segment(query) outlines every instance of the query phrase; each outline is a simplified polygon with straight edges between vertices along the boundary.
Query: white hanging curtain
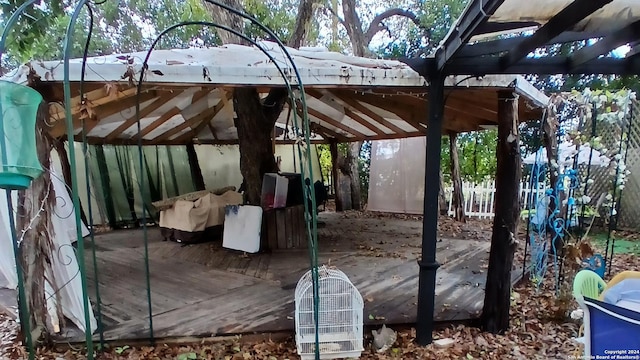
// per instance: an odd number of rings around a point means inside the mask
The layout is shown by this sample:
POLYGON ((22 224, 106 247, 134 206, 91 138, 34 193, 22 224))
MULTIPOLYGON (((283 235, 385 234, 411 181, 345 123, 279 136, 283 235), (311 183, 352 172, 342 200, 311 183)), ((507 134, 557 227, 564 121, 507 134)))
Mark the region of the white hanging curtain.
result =
POLYGON ((418 214, 423 214, 424 183, 426 148, 426 137, 415 137, 402 139, 372 141, 369 192, 367 209, 373 211, 418 214))
MULTIPOLYGON (((45 283, 45 292, 50 319, 56 329, 58 328, 58 320, 56 310, 56 300, 59 299, 63 314, 81 330, 85 331, 85 323, 82 288, 77 259, 72 243, 77 240, 75 217, 72 201, 62 180, 53 169, 51 176, 54 192, 49 196, 56 196, 55 214, 51 214, 55 236, 53 240, 54 247, 51 268, 46 269, 46 277, 52 280, 45 283)), ((0 286, 15 290, 18 286, 12 239, 10 230, 7 205, 5 192, 0 190, 0 272, 7 281, 0 286)), ((95 332, 98 326, 91 310, 90 325, 91 333, 95 332)), ((86 226, 82 224, 82 236, 87 236, 89 232, 86 226)), ((14 191, 12 201, 17 205, 17 192, 14 191)))

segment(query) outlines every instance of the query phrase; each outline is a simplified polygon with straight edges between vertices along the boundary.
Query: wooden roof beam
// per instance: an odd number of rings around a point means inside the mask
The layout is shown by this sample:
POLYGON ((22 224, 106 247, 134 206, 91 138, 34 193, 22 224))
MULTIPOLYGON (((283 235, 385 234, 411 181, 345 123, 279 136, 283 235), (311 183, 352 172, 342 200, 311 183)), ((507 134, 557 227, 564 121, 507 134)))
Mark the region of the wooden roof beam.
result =
MULTIPOLYGON (((162 95, 155 100, 150 104, 140 110, 139 117, 141 119, 143 119, 162 106, 178 95, 168 93, 162 95)), ((122 133, 137 123, 138 118, 135 114, 127 119, 120 125, 105 137, 105 141, 110 142, 114 140, 119 137, 122 133)))
MULTIPOLYGON (((206 117, 199 124, 198 123, 194 129, 192 125, 192 130, 173 139, 171 141, 181 144, 184 143, 191 143, 196 136, 211 122, 211 118, 206 117)), ((214 137, 215 139, 215 134, 214 137)))
MULTIPOLYGON (((416 115, 415 111, 420 109, 413 108, 402 101, 406 97, 394 96, 390 96, 383 101, 382 102, 379 95, 364 93, 351 94, 343 91, 334 91, 334 93, 339 94, 346 97, 351 96, 358 101, 384 110, 393 113, 401 119, 407 122, 417 129, 422 129, 421 124, 426 123, 426 116, 422 117, 416 115)), ((426 115, 426 106, 425 108, 425 113, 426 115)))
POLYGON ((406 134, 406 131, 400 128, 365 106, 353 98, 345 96, 340 96, 331 92, 327 91, 327 93, 335 97, 337 101, 347 108, 353 111, 358 111, 370 118, 374 121, 387 128, 395 133, 400 134, 406 134))
MULTIPOLYGON (((180 114, 187 109, 195 104, 192 100, 192 104, 186 108, 182 110, 178 107, 174 107, 162 115, 157 119, 147 126, 141 130, 137 137, 143 138, 150 133, 169 120, 175 116, 180 114)), ((204 89, 199 92, 202 93, 207 94, 211 91, 208 89, 204 89)), ((193 95, 199 100, 205 95, 199 96, 201 95, 196 96, 197 93, 193 95)))
MULTIPOLYGON (((309 106, 307 103, 307 112, 314 117, 327 123, 328 124, 356 137, 361 137, 366 136, 357 130, 338 121, 309 106)), ((302 105, 296 106, 299 116, 302 116, 302 105)))
MULTIPOLYGON (((104 105, 110 102, 122 100, 134 96, 137 92, 137 87, 132 87, 122 90, 110 90, 105 86, 100 87, 102 88, 83 93, 88 103, 88 106, 95 108, 99 106, 104 105)), ((72 115, 80 114, 81 109, 82 99, 79 94, 71 99, 71 109, 72 115)), ((65 116, 65 111, 62 105, 55 115, 60 115, 63 119, 65 116)))
MULTIPOLYGON (((136 97, 129 96, 125 98, 112 98, 112 102, 103 102, 101 105, 97 106, 93 102, 91 110, 95 115, 89 119, 85 119, 85 130, 88 134, 95 126, 99 125, 101 120, 118 113, 135 105, 137 101, 136 97)), ((52 137, 56 138, 66 134, 66 127, 65 114, 55 114, 55 113, 51 115, 53 119, 56 119, 50 133, 52 137), (60 119, 56 116, 61 115, 60 119)), ((140 95, 140 102, 144 102, 152 99, 158 96, 156 91, 146 91, 140 95)), ((74 129, 78 129, 82 127, 83 123, 80 112, 73 115, 73 123, 74 129)))
POLYGON ((352 139, 348 138, 343 135, 336 132, 326 127, 325 127, 318 123, 312 123, 310 129, 311 131, 321 135, 324 139, 330 139, 332 138, 342 143, 347 143, 353 141, 357 141, 356 139, 352 139))
POLYGON ((594 44, 573 52, 569 58, 570 66, 573 67, 578 67, 611 51, 621 46, 640 39, 640 21, 636 21, 617 31, 601 39, 594 44))
POLYGON ((202 121, 209 121, 222 110, 225 106, 226 102, 225 103, 221 98, 218 103, 213 107, 205 110, 199 114, 190 119, 186 119, 183 123, 177 126, 154 138, 152 142, 160 142, 164 140, 170 140, 171 137, 181 132, 185 129, 190 127, 194 130, 202 121))
MULTIPOLYGON (((346 136, 338 133, 322 125, 318 122, 314 122, 310 120, 310 128, 312 131, 320 133, 324 138, 326 134, 327 135, 341 142, 349 142, 354 140, 349 140, 346 136), (319 132, 321 128, 322 132, 319 132)), ((296 111, 301 118, 303 117, 301 106, 296 107, 296 111)), ((310 112, 308 116, 313 116, 310 112)), ((322 119, 317 119, 320 120, 322 119)))
MULTIPOLYGON (((450 97, 446 98, 445 109, 458 113, 463 114, 469 117, 477 118, 482 119, 486 119, 492 121, 497 121, 497 112, 487 109, 481 106, 477 106, 476 104, 457 98, 450 97)), ((497 104, 497 98, 496 101, 497 104)))
POLYGON ((443 41, 440 47, 436 50, 435 59, 436 70, 439 71, 448 63, 469 40, 476 32, 478 28, 486 23, 490 16, 494 13, 505 0, 472 0, 472 2, 458 20, 443 41))
MULTIPOLYGON (((344 114, 356 122, 365 127, 373 132, 378 135, 384 135, 384 132, 380 129, 372 124, 368 121, 360 116, 349 109, 345 107, 343 107, 345 113, 344 114)), ((327 103, 322 100, 322 93, 314 89, 307 89, 305 93, 321 101, 326 104, 327 103)), ((327 105, 332 106, 328 104, 327 105)))
POLYGON ((614 0, 575 0, 554 16, 544 25, 536 31, 533 35, 526 38, 518 45, 501 58, 500 64, 503 69, 509 68, 524 58, 531 52, 545 44, 607 4, 614 0))

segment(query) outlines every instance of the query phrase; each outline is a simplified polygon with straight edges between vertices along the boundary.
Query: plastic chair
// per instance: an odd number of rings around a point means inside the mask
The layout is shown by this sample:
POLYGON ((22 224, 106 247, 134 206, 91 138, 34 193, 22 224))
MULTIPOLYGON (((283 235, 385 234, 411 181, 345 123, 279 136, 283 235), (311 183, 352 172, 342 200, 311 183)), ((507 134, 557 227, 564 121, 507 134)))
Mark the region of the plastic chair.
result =
POLYGON ((577 339, 585 344, 585 355, 588 360, 591 353, 591 346, 589 341, 591 334, 589 309, 584 302, 585 298, 598 299, 600 294, 606 290, 607 284, 597 273, 589 269, 582 269, 576 275, 573 284, 573 293, 574 297, 584 312, 584 319, 583 324, 580 328, 578 336, 580 337, 577 339), (585 336, 582 338, 583 328, 585 336))
POLYGON ((573 294, 576 299, 580 300, 584 297, 595 299, 598 299, 601 293, 605 291, 607 287, 607 283, 595 272, 589 269, 583 269, 576 274, 573 284, 573 294))

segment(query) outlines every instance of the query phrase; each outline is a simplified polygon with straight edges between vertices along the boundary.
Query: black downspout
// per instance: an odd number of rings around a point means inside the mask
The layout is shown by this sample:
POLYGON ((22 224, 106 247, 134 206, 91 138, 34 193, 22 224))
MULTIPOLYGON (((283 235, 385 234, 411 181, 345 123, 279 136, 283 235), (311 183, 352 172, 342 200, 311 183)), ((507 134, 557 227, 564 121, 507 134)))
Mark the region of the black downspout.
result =
POLYGON ((436 273, 439 265, 436 259, 437 230, 439 213, 438 208, 439 180, 441 153, 441 138, 443 122, 444 102, 444 75, 437 71, 430 79, 429 90, 429 114, 427 131, 425 175, 425 183, 423 217, 422 252, 422 257, 418 263, 420 268, 419 273, 418 305, 416 331, 416 340, 419 345, 427 345, 433 342, 432 335, 434 324, 436 273))

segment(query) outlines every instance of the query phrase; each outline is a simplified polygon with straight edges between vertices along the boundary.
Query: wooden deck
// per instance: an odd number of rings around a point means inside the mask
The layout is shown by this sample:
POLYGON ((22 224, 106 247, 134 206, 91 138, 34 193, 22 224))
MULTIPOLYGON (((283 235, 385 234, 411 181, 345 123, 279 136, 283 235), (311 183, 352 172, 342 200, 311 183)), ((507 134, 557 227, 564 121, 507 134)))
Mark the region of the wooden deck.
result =
MULTIPOLYGON (((229 334, 294 330, 294 290, 299 277, 309 269, 308 251, 287 250, 264 254, 246 255, 221 248, 219 241, 186 246, 172 242, 161 241, 159 230, 151 227, 148 231, 150 282, 154 337, 213 336, 229 334)), ((335 266, 346 273, 365 299, 365 324, 405 324, 415 322, 418 284, 418 266, 416 260, 420 253, 421 222, 414 220, 363 218, 351 219, 337 213, 323 213, 321 218, 327 225, 319 230, 320 263, 335 266)), ((103 327, 106 340, 140 339, 149 337, 149 327, 143 239, 141 230, 121 230, 98 235, 95 239, 103 327)), ((437 258, 441 265, 437 274, 435 319, 442 322, 477 318, 482 308, 489 246, 487 239, 475 240, 472 232, 469 239, 443 239, 438 243, 437 258)), ((86 253, 90 293, 97 313, 93 264, 90 246, 86 253)), ((67 341, 83 340, 76 330, 66 328, 61 335, 67 341)), ((521 273, 514 270, 514 282, 521 273)))

